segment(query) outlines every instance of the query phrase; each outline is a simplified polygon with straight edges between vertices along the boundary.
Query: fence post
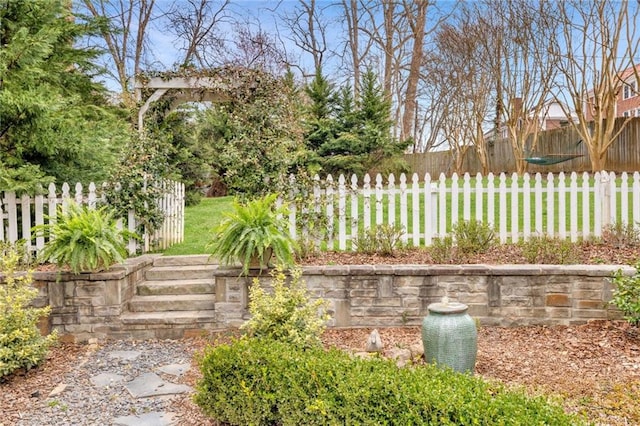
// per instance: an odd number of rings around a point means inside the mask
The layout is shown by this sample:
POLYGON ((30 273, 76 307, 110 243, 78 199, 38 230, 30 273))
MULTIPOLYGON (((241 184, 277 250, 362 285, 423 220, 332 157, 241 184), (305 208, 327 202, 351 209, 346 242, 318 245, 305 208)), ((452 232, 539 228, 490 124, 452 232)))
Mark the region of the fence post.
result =
POLYGON ((600 174, 600 190, 601 218, 601 229, 605 229, 607 226, 611 225, 611 216, 610 212, 611 200, 611 194, 610 181, 609 174, 603 170, 600 174))

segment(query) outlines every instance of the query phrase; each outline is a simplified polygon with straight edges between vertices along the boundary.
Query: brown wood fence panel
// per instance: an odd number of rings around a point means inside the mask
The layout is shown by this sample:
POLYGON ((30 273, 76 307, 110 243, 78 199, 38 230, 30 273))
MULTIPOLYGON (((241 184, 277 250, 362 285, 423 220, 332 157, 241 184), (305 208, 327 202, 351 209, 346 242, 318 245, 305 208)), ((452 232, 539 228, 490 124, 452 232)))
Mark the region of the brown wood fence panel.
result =
MULTIPOLYGON (((542 156, 552 154, 582 154, 583 156, 556 165, 542 166, 529 164, 527 169, 528 173, 591 172, 592 170, 587 148, 584 143, 576 145, 580 138, 573 128, 566 127, 541 133, 538 138, 537 148, 529 155, 534 156, 542 156)), ((631 172, 640 170, 640 117, 635 117, 630 120, 616 140, 609 149, 607 161, 605 169, 614 172, 631 172)), ((443 173, 449 177, 455 170, 451 151, 439 151, 423 153, 406 154, 405 159, 409 165, 411 172, 417 173, 422 176, 426 173, 436 176, 443 173)), ((508 140, 504 138, 489 145, 487 151, 489 163, 489 171, 495 173, 515 173, 515 161, 512 148, 508 140)), ((464 160, 462 173, 476 174, 482 171, 476 152, 473 147, 468 150, 464 160)), ((616 132, 620 127, 624 119, 620 118, 616 123, 616 132)))

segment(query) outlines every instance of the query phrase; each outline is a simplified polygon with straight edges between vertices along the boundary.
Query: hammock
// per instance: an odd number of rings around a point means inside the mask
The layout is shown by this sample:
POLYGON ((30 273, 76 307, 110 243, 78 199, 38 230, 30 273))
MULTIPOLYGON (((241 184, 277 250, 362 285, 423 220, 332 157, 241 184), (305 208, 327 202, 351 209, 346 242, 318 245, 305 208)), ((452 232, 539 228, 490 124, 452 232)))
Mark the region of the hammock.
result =
POLYGON ((556 164, 571 160, 578 157, 582 157, 584 154, 547 154, 549 155, 530 157, 524 158, 525 161, 531 164, 540 165, 544 166, 556 164))

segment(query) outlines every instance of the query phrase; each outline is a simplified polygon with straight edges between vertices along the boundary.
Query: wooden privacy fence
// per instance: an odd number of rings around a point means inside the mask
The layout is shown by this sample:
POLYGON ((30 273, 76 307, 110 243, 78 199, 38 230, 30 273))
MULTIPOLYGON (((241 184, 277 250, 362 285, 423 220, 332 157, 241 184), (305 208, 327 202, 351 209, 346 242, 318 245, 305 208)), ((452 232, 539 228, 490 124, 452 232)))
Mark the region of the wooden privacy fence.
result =
MULTIPOLYGON (((55 222, 58 212, 58 205, 64 210, 70 200, 93 207, 102 203, 106 203, 104 192, 91 182, 86 189, 80 183, 76 183, 73 194, 69 184, 64 182, 59 195, 54 184, 49 185, 47 194, 30 195, 26 194, 18 196, 13 192, 0 193, 0 241, 15 243, 19 240, 24 240, 29 252, 36 255, 43 249, 48 237, 41 235, 32 235, 32 226, 55 222)), ((128 249, 130 254, 142 253, 158 249, 164 249, 176 243, 182 242, 184 237, 184 183, 166 180, 160 183, 164 195, 156 201, 164 215, 163 223, 158 230, 145 230, 140 241, 132 239, 128 242, 128 249)), ((126 220, 121 219, 118 225, 133 232, 137 227, 134 210, 130 210, 126 220)))
MULTIPOLYGON (((568 126, 562 128, 540 132, 536 148, 525 156, 539 156, 563 154, 578 154, 582 155, 571 160, 553 165, 544 166, 529 164, 527 168, 528 173, 590 172, 591 164, 587 148, 584 143, 576 144, 582 138, 572 127, 568 126)), ((607 152, 606 170, 619 172, 640 170, 640 116, 629 119, 623 118, 616 119, 614 132, 618 132, 625 122, 623 129, 607 152)), ((451 176, 454 171, 453 154, 449 151, 433 151, 424 153, 405 154, 404 158, 407 162, 412 173, 417 173, 422 177, 426 172, 436 177, 441 173, 451 176)), ((487 141, 487 155, 489 171, 495 174, 503 172, 510 173, 515 172, 515 159, 512 147, 508 139, 501 139, 494 142, 487 141)), ((462 171, 474 174, 483 171, 475 148, 471 146, 467 151, 462 166, 462 171)))
MULTIPOLYGON (((322 182, 317 175, 310 201, 301 206, 290 201, 290 231, 295 238, 300 233, 322 245, 339 250, 356 249, 354 242, 364 231, 384 224, 403 229, 401 240, 414 246, 431 245, 434 238, 445 236, 456 223, 473 219, 489 224, 494 228, 501 242, 516 242, 534 235, 554 237, 576 241, 581 238, 599 237, 608 226, 616 224, 640 226, 640 172, 617 174, 603 171, 592 174, 541 174, 518 176, 504 174, 472 177, 469 173, 461 177, 455 174, 449 179, 443 174, 435 181, 427 173, 422 180, 415 173, 408 179, 403 173, 397 183, 394 175, 390 175, 385 184, 379 173, 373 181, 367 174, 361 183, 354 174, 349 181, 341 174, 336 183, 330 175, 322 182), (325 232, 311 232, 312 220, 319 220, 322 225, 314 227, 325 232)), ((291 178, 291 187, 296 188, 295 179, 291 178)))

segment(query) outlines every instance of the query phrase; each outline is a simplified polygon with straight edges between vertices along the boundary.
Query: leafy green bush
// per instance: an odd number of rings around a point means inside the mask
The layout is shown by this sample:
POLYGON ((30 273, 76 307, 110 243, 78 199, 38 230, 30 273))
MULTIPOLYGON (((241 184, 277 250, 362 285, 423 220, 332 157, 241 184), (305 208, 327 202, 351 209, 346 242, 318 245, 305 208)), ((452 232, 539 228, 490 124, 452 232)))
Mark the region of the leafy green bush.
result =
POLYGON ((478 378, 440 369, 431 365, 422 365, 409 368, 398 368, 393 361, 378 358, 361 359, 335 349, 310 348, 304 349, 271 339, 244 338, 229 344, 207 349, 200 361, 203 376, 197 387, 195 400, 205 413, 219 422, 235 425, 343 425, 347 424, 370 425, 532 425, 574 425, 582 423, 579 418, 565 414, 560 407, 550 404, 544 397, 528 397, 522 391, 509 390, 499 384, 486 382, 478 378))
POLYGON ((229 265, 236 261, 242 263, 242 273, 246 275, 249 270, 252 259, 257 260, 261 269, 267 266, 268 259, 265 260, 265 253, 271 250, 279 263, 287 266, 294 265, 294 255, 296 244, 289 234, 287 221, 285 217, 286 209, 274 207, 278 195, 272 194, 243 203, 234 199, 233 210, 214 230, 212 238, 207 246, 212 256, 216 257, 224 264, 229 265))
POLYGON ((108 180, 109 184, 103 188, 107 204, 115 210, 114 217, 119 218, 127 218, 130 211, 134 211, 137 227, 136 232, 142 235, 145 231, 149 232, 159 229, 164 221, 164 215, 157 201, 165 195, 166 191, 160 183, 163 179, 169 177, 165 174, 170 168, 166 161, 170 155, 170 144, 165 140, 152 138, 144 136, 133 136, 128 140, 117 165, 111 172, 108 180))
POLYGON ((621 310, 626 320, 633 325, 637 326, 640 325, 640 261, 635 266, 636 270, 635 274, 631 276, 625 276, 620 269, 612 276, 612 281, 615 286, 611 303, 621 310))
POLYGON ((447 235, 441 238, 436 238, 432 240, 432 245, 428 249, 429 252, 434 262, 442 264, 449 263, 453 261, 455 256, 454 251, 454 247, 453 238, 451 235, 447 235))
POLYGON ((51 307, 35 308, 29 306, 39 292, 32 285, 32 279, 31 272, 20 273, 16 270, 24 259, 20 251, 4 245, 0 253, 0 315, 0 381, 4 377, 21 368, 30 369, 43 360, 49 347, 54 343, 58 334, 54 332, 45 337, 42 336, 37 326, 39 319, 48 316, 51 307))
POLYGON ((286 276, 282 266, 277 266, 271 274, 273 278, 271 294, 264 290, 256 277, 250 290, 249 312, 253 317, 242 326, 251 336, 260 337, 266 337, 305 347, 315 346, 321 343, 320 339, 329 316, 326 314, 327 302, 321 299, 311 301, 305 282, 301 280, 302 272, 300 268, 291 269, 291 278, 288 284, 286 276))
POLYGON ((60 208, 55 222, 34 227, 34 233, 47 233, 51 238, 45 245, 42 255, 42 260, 56 263, 59 267, 67 266, 75 273, 86 271, 97 271, 105 269, 114 264, 122 262, 127 256, 126 240, 134 235, 128 231, 119 229, 114 218, 114 213, 106 206, 94 209, 71 202, 70 201, 65 212, 60 208))
POLYGON ((577 256, 577 248, 570 240, 562 239, 556 237, 552 237, 545 235, 531 235, 528 240, 524 240, 519 242, 524 257, 528 263, 549 264, 568 264, 575 263, 577 256))
POLYGON ((475 255, 487 252, 495 240, 495 232, 489 225, 474 219, 467 221, 461 221, 455 224, 452 232, 458 252, 462 255, 475 255))
POLYGON ((385 256, 393 256, 395 251, 403 246, 401 238, 404 234, 404 229, 401 225, 381 224, 366 230, 361 230, 353 242, 357 252, 371 254, 376 253, 385 256))

